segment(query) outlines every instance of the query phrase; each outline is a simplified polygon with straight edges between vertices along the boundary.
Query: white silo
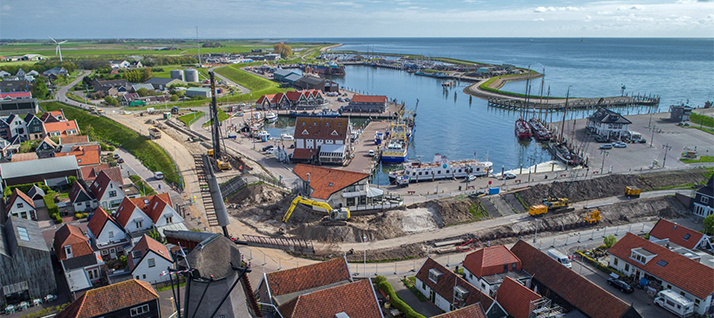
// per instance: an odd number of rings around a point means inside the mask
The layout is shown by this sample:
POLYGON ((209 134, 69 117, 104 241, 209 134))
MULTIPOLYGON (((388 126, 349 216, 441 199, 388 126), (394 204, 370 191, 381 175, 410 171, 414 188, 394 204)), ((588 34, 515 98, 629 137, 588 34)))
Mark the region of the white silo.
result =
POLYGON ((197 70, 195 69, 188 69, 184 70, 184 77, 186 82, 199 82, 199 74, 197 70))
POLYGON ((183 81, 184 81, 184 74, 182 70, 178 69, 175 69, 170 71, 170 75, 171 79, 177 79, 183 81))

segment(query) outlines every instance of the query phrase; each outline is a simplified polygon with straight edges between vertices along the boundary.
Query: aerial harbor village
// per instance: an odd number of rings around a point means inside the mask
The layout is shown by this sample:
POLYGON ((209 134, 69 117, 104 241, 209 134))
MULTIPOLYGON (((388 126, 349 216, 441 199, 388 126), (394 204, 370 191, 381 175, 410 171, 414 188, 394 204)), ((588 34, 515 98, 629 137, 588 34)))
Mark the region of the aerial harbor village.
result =
POLYGON ((710 1, 655 5, 591 2, 579 6, 517 7, 525 4, 500 4, 498 9, 476 8, 469 0, 451 9, 485 17, 511 11, 514 21, 464 22, 462 27, 438 14, 432 4, 420 4, 435 22, 455 26, 430 30, 411 20, 427 18, 405 4, 304 2, 290 4, 176 4, 183 12, 142 6, 116 9, 117 5, 41 2, 45 8, 11 1, 0 8, 0 267, 0 313, 7 317, 272 318, 388 318, 714 317, 714 58, 710 1), (268 13, 284 22, 238 21, 224 11, 253 15, 268 13), (92 16, 114 10, 121 17, 68 21, 68 16, 92 16), (396 11, 407 28, 390 24, 396 11), (327 21, 322 15, 344 19, 342 26, 327 21), (668 18, 670 14, 690 15, 685 19, 668 18), (466 26, 486 33, 464 33, 466 26), (311 19, 294 15, 301 10, 311 19))

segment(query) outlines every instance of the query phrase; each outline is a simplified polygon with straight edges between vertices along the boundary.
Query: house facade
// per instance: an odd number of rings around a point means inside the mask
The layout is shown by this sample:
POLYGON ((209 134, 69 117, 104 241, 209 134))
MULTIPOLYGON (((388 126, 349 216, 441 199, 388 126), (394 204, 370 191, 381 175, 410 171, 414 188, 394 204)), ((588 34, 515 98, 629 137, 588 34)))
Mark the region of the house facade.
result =
POLYGON ((352 146, 350 138, 351 132, 351 128, 347 118, 304 117, 297 117, 294 135, 293 133, 295 148, 292 156, 292 160, 313 162, 324 160, 328 163, 334 163, 343 164, 349 157, 352 150, 352 146), (324 144, 327 148, 331 148, 335 146, 341 149, 330 149, 329 153, 320 149, 324 144))
POLYGON ((152 284, 169 280, 170 275, 161 275, 169 267, 173 267, 173 258, 166 246, 155 240, 147 235, 143 235, 139 241, 128 254, 127 260, 129 268, 133 277, 138 280, 144 281, 152 284))
POLYGON ((711 176, 706 185, 695 192, 695 196, 690 205, 690 209, 696 216, 704 218, 710 215, 714 214, 714 176, 711 176))
POLYGON ((415 279, 417 289, 431 302, 445 312, 453 311, 470 305, 479 304, 488 318, 507 317, 508 313, 491 297, 483 293, 465 280, 457 275, 452 271, 428 257, 417 272, 415 279))
POLYGON ((607 251, 610 255, 609 266, 638 281, 643 277, 651 281, 651 286, 659 285, 663 289, 670 289, 694 302, 694 311, 700 315, 705 316, 714 314, 714 286, 711 279, 702 279, 706 277, 714 277, 714 269, 689 258, 672 251, 667 248, 630 233, 628 233, 607 251))
MULTIPOLYGON (((369 174, 302 164, 297 164, 292 171, 301 179, 300 190, 303 195, 307 196, 314 200, 328 203, 331 207, 336 208, 345 207, 353 211, 362 210, 385 209, 395 208, 403 205, 403 200, 399 197, 386 196, 383 189, 370 186, 369 181, 369 174)), ((321 210, 323 209, 314 207, 312 209, 321 210)))
POLYGON ((83 185, 79 182, 75 182, 70 192, 69 196, 70 202, 75 212, 84 212, 93 211, 99 206, 97 200, 93 196, 91 192, 87 191, 83 185))
POLYGON ((620 140, 629 134, 629 126, 632 122, 620 114, 605 108, 600 108, 595 113, 588 117, 586 128, 590 131, 603 138, 620 140))
POLYGON ((101 171, 97 177, 90 186, 88 191, 91 191, 99 206, 100 206, 104 209, 113 209, 120 205, 125 196, 122 190, 122 185, 111 178, 105 171, 101 171))
POLYGON ((36 140, 45 138, 44 129, 44 124, 38 117, 33 114, 27 114, 24 120, 26 122, 27 132, 30 140, 36 140))
POLYGON ((183 218, 174 210, 168 193, 159 194, 131 199, 125 197, 116 212, 116 219, 123 228, 130 234, 146 231, 155 228, 163 234, 163 228, 172 226, 176 229, 186 229, 183 223, 183 218))
POLYGON ((532 276, 523 270, 521 262, 509 249, 502 245, 496 246, 486 247, 467 255, 463 263, 464 273, 464 278, 470 283, 478 288, 484 293, 491 297, 495 297, 497 290, 505 278, 509 277, 517 281, 527 287, 530 287, 530 281, 532 276))
POLYGON ((99 254, 93 250, 89 242, 89 238, 79 227, 65 223, 60 229, 55 232, 53 247, 56 255, 61 264, 64 275, 71 293, 75 293, 101 285, 103 281, 104 273, 104 263, 99 254))
POLYGON ((34 201, 23 192, 17 188, 14 188, 11 195, 10 195, 5 203, 6 218, 14 217, 31 220, 37 220, 37 214, 35 206, 34 201))
POLYGON ((74 301, 57 315, 56 318, 124 318, 128 317, 135 318, 151 318, 162 317, 159 301, 159 296, 154 288, 148 283, 133 279, 98 288, 89 290, 74 301))
POLYGON ((131 242, 124 231, 113 218, 100 207, 95 210, 88 224, 90 242, 99 250, 104 261, 116 259, 120 256, 125 254, 125 249, 131 247, 131 242))
POLYGON ((381 113, 385 111, 387 103, 387 97, 383 95, 354 95, 352 99, 347 106, 343 107, 343 111, 348 112, 360 112, 377 113, 381 113))

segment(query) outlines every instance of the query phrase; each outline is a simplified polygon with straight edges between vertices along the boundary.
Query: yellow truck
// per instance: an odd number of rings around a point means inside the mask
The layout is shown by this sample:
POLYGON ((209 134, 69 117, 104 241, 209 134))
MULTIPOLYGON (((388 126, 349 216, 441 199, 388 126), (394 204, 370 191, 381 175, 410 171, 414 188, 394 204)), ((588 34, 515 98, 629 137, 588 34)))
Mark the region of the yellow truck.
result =
POLYGON ((529 207, 529 213, 531 216, 535 216, 548 213, 550 211, 552 212, 560 210, 571 211, 573 210, 568 208, 570 204, 568 198, 549 197, 542 200, 542 204, 538 205, 534 205, 529 207))
POLYGON ((625 196, 628 198, 639 198, 641 193, 641 191, 638 187, 632 186, 627 186, 625 189, 625 196))

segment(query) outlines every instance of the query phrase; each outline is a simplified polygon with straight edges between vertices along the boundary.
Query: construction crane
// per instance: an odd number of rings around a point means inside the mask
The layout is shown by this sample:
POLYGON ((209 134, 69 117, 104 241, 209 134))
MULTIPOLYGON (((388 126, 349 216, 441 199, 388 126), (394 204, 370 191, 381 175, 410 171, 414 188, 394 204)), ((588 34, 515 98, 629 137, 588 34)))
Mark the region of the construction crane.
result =
POLYGON ((292 202, 285 215, 283 216, 282 221, 286 224, 297 205, 301 203, 304 204, 324 209, 327 211, 330 221, 345 221, 350 219, 350 210, 344 207, 334 209, 327 203, 315 201, 308 198, 304 198, 301 196, 297 196, 292 202))
MULTIPOLYGON (((215 83, 213 71, 209 71, 212 102, 210 108, 210 115, 212 127, 212 144, 213 148, 208 150, 208 155, 213 158, 219 170, 230 170, 231 166, 221 148, 221 143, 222 141, 220 132, 220 122, 218 117, 218 113, 215 83)), ((225 150, 225 145, 222 146, 225 150)))

